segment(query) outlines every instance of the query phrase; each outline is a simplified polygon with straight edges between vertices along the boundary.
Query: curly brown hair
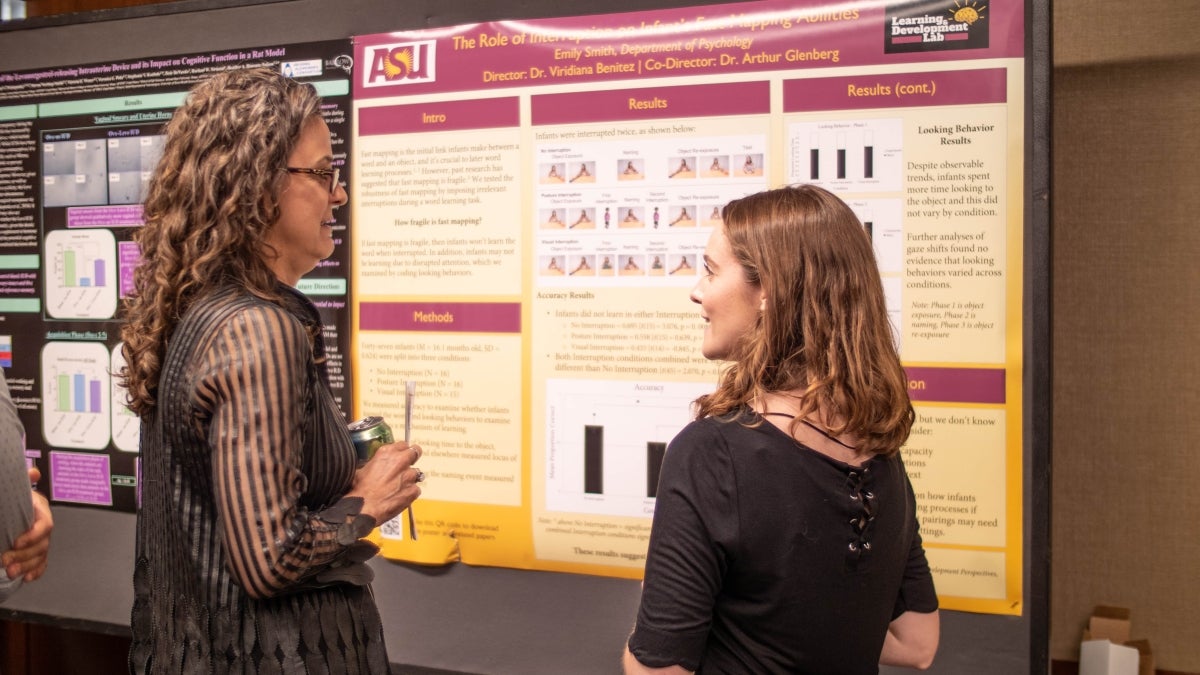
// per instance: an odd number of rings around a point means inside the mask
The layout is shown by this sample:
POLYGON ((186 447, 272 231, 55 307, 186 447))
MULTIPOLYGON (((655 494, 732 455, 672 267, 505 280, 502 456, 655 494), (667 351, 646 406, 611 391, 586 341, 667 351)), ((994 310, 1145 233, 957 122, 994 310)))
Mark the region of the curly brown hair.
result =
POLYGON ((760 285, 767 301, 753 328, 737 343, 715 391, 696 400, 697 417, 726 415, 768 393, 784 393, 799 399, 798 420, 817 413, 828 422, 833 435, 847 434, 859 439, 858 449, 885 456, 895 453, 907 438, 915 416, 907 392, 907 379, 897 352, 871 242, 852 210, 836 196, 816 186, 804 185, 770 190, 729 202, 722 213, 726 237, 749 282, 760 285))
POLYGON ((320 99, 312 85, 298 83, 266 67, 224 71, 197 83, 165 128, 164 152, 151 178, 144 206, 144 225, 133 235, 143 257, 134 274, 135 293, 126 303, 121 338, 126 365, 119 373, 131 410, 142 417, 154 412, 158 381, 168 339, 193 302, 223 285, 236 284, 264 298, 277 298, 276 278, 264 260, 264 236, 279 218, 278 198, 284 184, 286 164, 306 121, 320 114, 320 99))

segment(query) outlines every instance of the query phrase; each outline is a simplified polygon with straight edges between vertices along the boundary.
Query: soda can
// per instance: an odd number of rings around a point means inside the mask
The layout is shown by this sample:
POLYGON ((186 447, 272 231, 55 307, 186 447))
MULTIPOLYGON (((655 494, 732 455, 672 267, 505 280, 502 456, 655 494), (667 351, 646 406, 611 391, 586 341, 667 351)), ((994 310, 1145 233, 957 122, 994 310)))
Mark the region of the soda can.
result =
POLYGON ((394 438, 390 427, 381 416, 371 416, 349 423, 348 429, 359 460, 364 461, 371 459, 380 446, 394 442, 394 438))

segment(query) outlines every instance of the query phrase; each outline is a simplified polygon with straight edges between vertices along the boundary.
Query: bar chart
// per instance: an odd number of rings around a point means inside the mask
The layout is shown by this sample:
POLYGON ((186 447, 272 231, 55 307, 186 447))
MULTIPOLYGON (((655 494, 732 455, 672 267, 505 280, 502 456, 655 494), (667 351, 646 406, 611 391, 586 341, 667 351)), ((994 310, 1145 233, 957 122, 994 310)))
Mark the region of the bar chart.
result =
POLYGON ((844 120, 825 122, 797 122, 788 126, 790 155, 787 180, 789 184, 804 183, 818 184, 834 192, 893 192, 903 188, 903 128, 899 119, 879 118, 878 119, 844 120))
POLYGON ((51 317, 62 319, 108 319, 115 315, 117 304, 117 284, 114 275, 116 268, 116 244, 114 235, 108 229, 82 229, 78 230, 58 230, 47 233, 45 241, 46 259, 46 309, 51 317))
POLYGON ((712 390, 712 384, 590 380, 548 380, 547 385, 547 418, 546 509, 552 511, 642 517, 652 512, 657 490, 659 471, 669 442, 691 419, 691 402, 698 396, 712 390))
POLYGON ((47 342, 42 351, 42 368, 43 428, 44 436, 49 444, 56 447, 101 450, 108 446, 110 439, 110 385, 108 371, 111 355, 104 344, 90 342, 47 342))

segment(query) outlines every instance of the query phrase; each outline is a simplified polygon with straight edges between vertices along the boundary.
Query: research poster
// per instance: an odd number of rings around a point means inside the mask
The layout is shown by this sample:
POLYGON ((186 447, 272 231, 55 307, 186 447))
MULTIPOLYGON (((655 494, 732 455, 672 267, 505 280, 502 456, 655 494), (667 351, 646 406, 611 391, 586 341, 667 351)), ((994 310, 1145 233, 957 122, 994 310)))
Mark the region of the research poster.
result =
MULTIPOLYGON (((131 234, 142 225, 142 206, 149 178, 163 150, 163 127, 192 84, 209 74, 229 68, 266 65, 295 78, 313 83, 324 97, 323 114, 330 127, 343 178, 349 179, 351 41, 338 41, 166 56, 17 72, 0 72, 0 362, 26 432, 26 458, 44 476, 39 486, 53 502, 135 511, 138 499, 139 420, 125 407, 126 395, 115 375, 123 366, 119 337, 122 301, 133 291, 133 271, 141 257, 131 234)), ((334 394, 349 415, 352 387, 345 356, 350 327, 347 229, 350 207, 338 208, 335 235, 343 240, 335 252, 299 285, 322 310, 334 394)))
POLYGON ((487 23, 357 37, 354 43, 352 193, 355 209, 351 264, 356 415, 379 414, 402 426, 408 382, 413 384, 410 437, 423 446, 426 481, 410 529, 407 517, 384 524, 375 535, 386 557, 434 565, 456 562, 640 578, 644 561, 660 465, 672 436, 691 420, 690 401, 714 387, 720 367, 699 354, 702 323, 688 293, 699 278, 704 245, 730 199, 785 184, 814 183, 836 192, 854 209, 873 244, 918 420, 903 453, 916 493, 928 555, 944 608, 1007 614, 1022 612, 1022 296, 1025 69, 1023 4, 946 0, 871 2, 764 1, 609 15, 487 23))

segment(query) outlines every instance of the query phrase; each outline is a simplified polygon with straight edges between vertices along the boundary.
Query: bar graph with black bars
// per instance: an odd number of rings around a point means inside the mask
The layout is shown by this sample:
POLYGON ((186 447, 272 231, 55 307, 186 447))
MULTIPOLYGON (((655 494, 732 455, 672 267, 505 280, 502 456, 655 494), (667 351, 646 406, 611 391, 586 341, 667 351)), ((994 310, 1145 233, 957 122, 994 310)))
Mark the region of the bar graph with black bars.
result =
POLYGON ((836 192, 892 192, 904 189, 906 172, 903 157, 904 128, 900 118, 873 118, 834 120, 818 120, 798 116, 787 127, 789 154, 786 179, 789 184, 811 182, 836 192))
POLYGON ((643 517, 652 513, 662 459, 669 441, 692 420, 691 404, 699 395, 711 391, 712 385, 705 383, 602 381, 552 379, 547 381, 547 436, 545 464, 545 506, 548 511, 643 517))

